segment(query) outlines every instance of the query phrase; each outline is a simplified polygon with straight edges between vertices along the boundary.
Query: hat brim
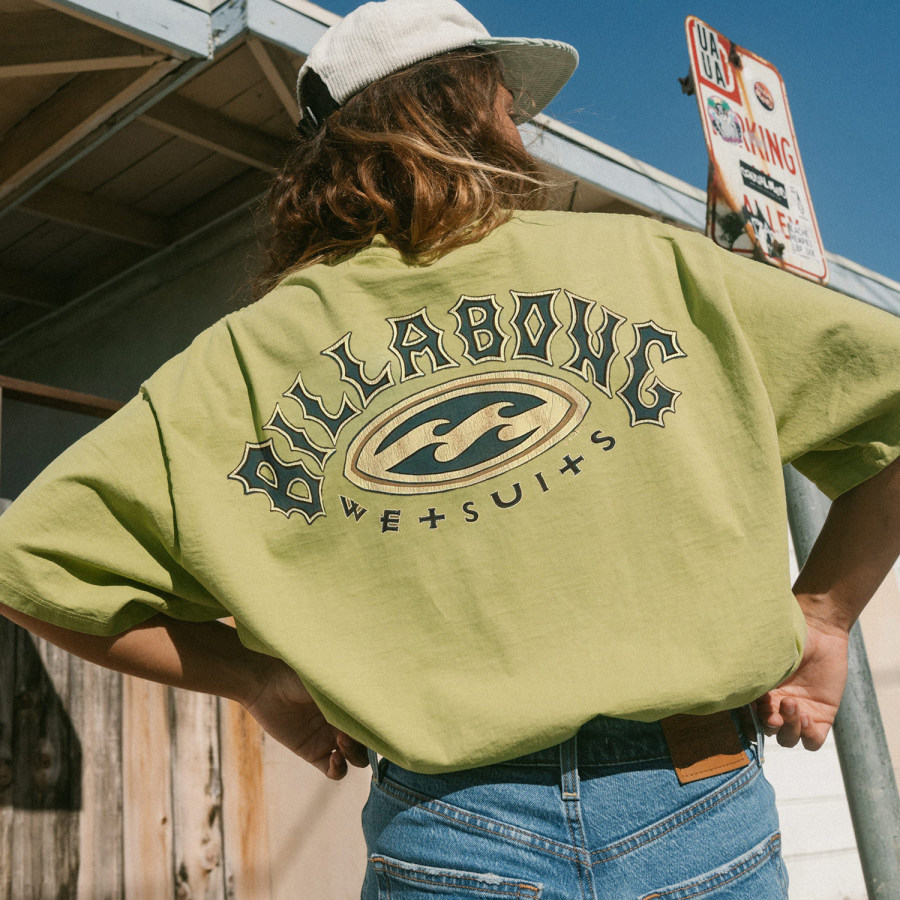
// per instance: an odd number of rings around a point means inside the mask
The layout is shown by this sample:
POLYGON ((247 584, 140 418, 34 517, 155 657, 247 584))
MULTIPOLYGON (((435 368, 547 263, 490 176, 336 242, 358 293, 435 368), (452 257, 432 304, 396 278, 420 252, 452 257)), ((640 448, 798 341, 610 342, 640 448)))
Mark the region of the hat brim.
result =
POLYGON ((474 41, 473 45, 496 54, 504 69, 504 82, 514 96, 516 110, 512 120, 518 125, 525 123, 543 110, 566 84, 578 65, 578 54, 574 47, 563 42, 542 39, 485 37, 474 41))

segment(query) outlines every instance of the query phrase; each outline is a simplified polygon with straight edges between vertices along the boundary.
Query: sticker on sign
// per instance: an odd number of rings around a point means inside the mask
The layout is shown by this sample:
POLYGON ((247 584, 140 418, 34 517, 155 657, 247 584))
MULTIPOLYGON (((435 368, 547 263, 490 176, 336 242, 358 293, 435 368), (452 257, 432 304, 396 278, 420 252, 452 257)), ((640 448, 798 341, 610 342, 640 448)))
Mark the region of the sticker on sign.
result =
POLYGON ((828 279, 828 268, 800 156, 783 81, 775 66, 751 52, 738 46, 693 15, 685 23, 695 90, 711 164, 707 212, 707 233, 718 244, 740 254, 755 255, 761 251, 767 262, 824 284, 828 279))

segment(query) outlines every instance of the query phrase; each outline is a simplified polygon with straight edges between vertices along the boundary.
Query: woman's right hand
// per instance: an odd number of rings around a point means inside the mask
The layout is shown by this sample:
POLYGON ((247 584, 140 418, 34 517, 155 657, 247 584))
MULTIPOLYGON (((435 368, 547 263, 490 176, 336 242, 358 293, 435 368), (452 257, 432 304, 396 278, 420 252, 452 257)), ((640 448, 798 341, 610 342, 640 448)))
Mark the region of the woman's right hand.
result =
POLYGON ((363 768, 369 763, 365 746, 329 724, 297 674, 288 666, 279 660, 270 658, 261 675, 261 686, 255 696, 243 701, 243 705, 269 735, 315 767, 332 780, 339 780, 347 774, 347 763, 363 768))

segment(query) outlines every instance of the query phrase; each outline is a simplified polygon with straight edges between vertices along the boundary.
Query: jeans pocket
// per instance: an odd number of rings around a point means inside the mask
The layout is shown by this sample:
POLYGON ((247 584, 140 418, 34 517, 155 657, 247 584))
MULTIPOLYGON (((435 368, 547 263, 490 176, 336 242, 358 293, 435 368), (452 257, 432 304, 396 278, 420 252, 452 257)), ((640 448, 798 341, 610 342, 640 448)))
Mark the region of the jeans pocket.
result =
POLYGON ((726 865, 705 873, 696 878, 653 891, 642 896, 640 900, 688 900, 699 897, 721 900, 788 900, 787 883, 787 874, 781 855, 781 835, 777 832, 751 850, 726 865))
POLYGON ((426 900, 438 897, 448 900, 494 900, 498 898, 517 898, 521 900, 541 900, 542 885, 525 882, 520 879, 500 877, 492 874, 478 873, 416 865, 379 855, 373 855, 369 860, 377 880, 379 900, 426 900))

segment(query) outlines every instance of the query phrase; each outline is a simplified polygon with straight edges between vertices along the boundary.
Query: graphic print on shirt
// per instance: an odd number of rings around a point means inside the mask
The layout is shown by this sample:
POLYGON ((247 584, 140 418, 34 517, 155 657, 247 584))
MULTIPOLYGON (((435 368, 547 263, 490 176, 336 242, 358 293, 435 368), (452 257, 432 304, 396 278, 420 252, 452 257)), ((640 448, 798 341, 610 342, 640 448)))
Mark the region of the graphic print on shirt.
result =
MULTIPOLYGON (((615 392, 610 382, 611 365, 619 354, 624 317, 600 305, 601 322, 595 329, 590 326, 596 302, 562 289, 539 292, 510 291, 515 306, 506 331, 495 295, 461 297, 450 310, 463 348, 460 361, 445 347, 445 332, 432 322, 425 307, 411 314, 387 319, 392 335, 388 348, 398 361, 398 371, 388 362, 374 379, 351 350, 351 332, 320 352, 337 363, 341 380, 355 388, 356 400, 343 393, 335 413, 326 406, 322 397, 307 388, 301 371, 283 396, 299 405, 303 419, 322 428, 328 441, 318 442, 277 403, 264 429, 284 438, 294 458, 284 460, 275 447, 275 438, 245 445, 241 462, 227 477, 241 483, 245 494, 262 493, 268 498, 270 509, 289 518, 296 512, 310 524, 326 514, 323 497, 326 468, 342 431, 359 417, 376 396, 427 374, 447 370, 449 380, 398 400, 359 429, 349 442, 342 473, 349 482, 370 493, 407 496, 433 494, 478 484, 535 460, 574 431, 586 416, 592 400, 561 377, 516 368, 485 373, 468 373, 465 369, 485 362, 541 364, 575 374, 608 399, 618 398, 627 408, 632 428, 645 423, 665 427, 664 414, 674 411, 679 392, 660 382, 649 354, 653 348, 662 363, 685 356, 674 332, 649 321, 631 324, 635 344, 625 355, 628 376, 615 392), (564 293, 570 313, 565 339, 554 306, 559 294, 564 293), (561 363, 561 338, 569 344, 572 354, 561 363)), ((508 509, 520 503, 524 491, 518 480, 506 495, 494 490, 490 496, 497 509, 508 509)), ((359 523, 368 509, 360 501, 339 495, 344 518, 359 523)), ((386 509, 378 520, 383 533, 398 531, 402 510, 386 509)), ((585 457, 566 455, 559 474, 578 476, 585 457)), ((596 430, 590 442, 607 452, 615 447, 615 438, 596 430)), ((447 516, 433 508, 417 520, 433 529, 447 516)), ((480 515, 471 501, 461 504, 467 522, 476 522, 480 515)), ((533 474, 542 493, 550 490, 542 471, 533 474)))
POLYGON ((511 371, 476 375, 457 379, 416 394, 382 413, 361 430, 348 447, 344 473, 348 480, 366 490, 409 495, 437 492, 473 485, 526 463, 568 435, 582 420, 589 406, 587 398, 562 380, 537 373, 511 371))

